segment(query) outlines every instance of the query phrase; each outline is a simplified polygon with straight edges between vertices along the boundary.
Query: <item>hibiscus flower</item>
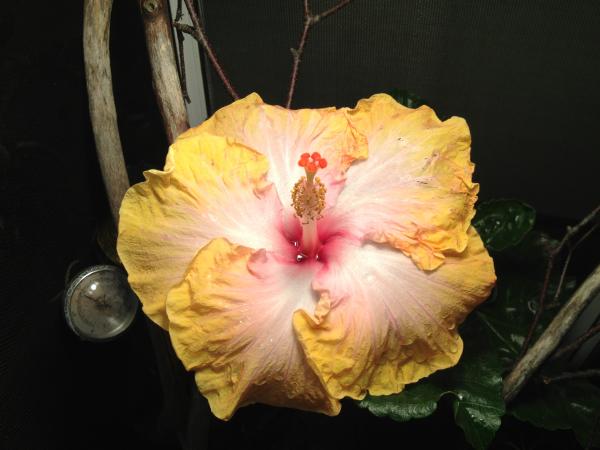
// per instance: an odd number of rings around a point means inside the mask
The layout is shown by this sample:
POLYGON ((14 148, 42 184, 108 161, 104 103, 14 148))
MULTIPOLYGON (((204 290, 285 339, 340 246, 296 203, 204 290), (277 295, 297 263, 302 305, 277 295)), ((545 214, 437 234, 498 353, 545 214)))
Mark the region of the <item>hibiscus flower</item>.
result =
POLYGON ((409 109, 383 93, 359 102, 356 107, 290 110, 265 103, 256 93, 223 108, 199 126, 183 133, 169 149, 164 171, 147 170, 145 182, 133 186, 125 196, 120 213, 118 252, 146 314, 169 333, 175 350, 187 369, 194 372, 196 383, 216 416, 228 420, 238 407, 257 402, 337 415, 341 398, 398 393, 407 385, 458 362, 464 345, 456 329, 470 311, 488 296, 495 280, 493 263, 471 223, 479 185, 472 182, 473 165, 470 161, 470 134, 465 121, 457 116, 441 122, 430 108, 409 109))

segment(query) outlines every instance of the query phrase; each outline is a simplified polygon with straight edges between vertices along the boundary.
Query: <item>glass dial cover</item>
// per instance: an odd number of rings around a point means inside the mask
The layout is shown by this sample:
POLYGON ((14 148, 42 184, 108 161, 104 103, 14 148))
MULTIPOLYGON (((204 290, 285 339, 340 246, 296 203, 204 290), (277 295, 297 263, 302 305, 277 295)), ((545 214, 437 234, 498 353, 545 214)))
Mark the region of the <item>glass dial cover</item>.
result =
POLYGON ((70 283, 64 298, 64 312, 67 323, 74 333, 83 339, 94 341, 102 341, 112 339, 124 332, 132 323, 138 308, 138 299, 128 284, 125 272, 118 267, 109 265, 91 266, 77 275, 70 283))

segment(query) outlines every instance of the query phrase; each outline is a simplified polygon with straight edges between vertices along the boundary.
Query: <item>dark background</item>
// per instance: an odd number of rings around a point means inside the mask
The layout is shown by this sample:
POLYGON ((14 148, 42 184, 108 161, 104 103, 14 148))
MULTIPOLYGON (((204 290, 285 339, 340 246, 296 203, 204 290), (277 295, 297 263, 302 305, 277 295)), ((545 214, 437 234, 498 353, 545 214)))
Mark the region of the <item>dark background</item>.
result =
MULTIPOLYGON (((186 425, 164 414, 163 393, 145 321, 139 316, 132 330, 117 341, 101 345, 81 342, 68 331, 61 316, 60 296, 68 266, 74 261, 73 271, 104 260, 95 242, 95 229, 109 217, 88 116, 82 53, 82 8, 79 2, 2 2, 0 16, 0 390, 0 449, 107 449, 137 446, 160 449, 176 448, 175 428, 183 433, 200 424, 207 431, 199 444, 216 448, 368 448, 384 437, 402 447, 412 440, 427 449, 440 440, 453 449, 466 447, 460 429, 435 417, 452 414, 446 403, 434 417, 404 425, 373 417, 349 403, 338 418, 258 406, 244 408, 227 424, 214 419, 186 425)), ((472 128, 474 161, 482 198, 517 197, 534 205, 545 222, 561 226, 581 217, 599 201, 600 150, 596 136, 600 98, 600 3, 596 1, 421 1, 355 0, 349 7, 313 28, 301 68, 294 106, 353 106, 358 99, 395 88, 408 89, 425 98, 441 117, 464 116, 472 128)), ((209 0, 202 3, 207 32, 240 95, 257 90, 267 102, 282 103, 285 99, 291 64, 290 47, 295 46, 303 23, 300 0, 223 1, 209 0)), ((121 136, 131 182, 139 181, 143 169, 162 166, 167 146, 152 90, 141 22, 135 1, 117 1, 112 14, 112 69, 121 136)), ((543 448, 574 446, 570 432, 555 432, 550 439, 539 437, 526 426, 506 419, 497 442, 508 436, 520 446, 544 440, 543 448)), ((212 110, 230 101, 210 68, 207 81, 212 110)), ((202 400, 192 395, 187 408, 203 410, 202 400)), ((322 11, 335 2, 314 0, 313 10, 322 11)))

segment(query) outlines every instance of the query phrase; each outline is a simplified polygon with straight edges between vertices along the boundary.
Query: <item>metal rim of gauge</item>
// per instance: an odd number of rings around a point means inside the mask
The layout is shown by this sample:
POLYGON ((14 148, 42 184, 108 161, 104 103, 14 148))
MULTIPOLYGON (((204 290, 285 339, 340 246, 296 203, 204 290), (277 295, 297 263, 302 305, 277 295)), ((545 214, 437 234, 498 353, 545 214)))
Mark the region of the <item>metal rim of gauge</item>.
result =
POLYGON ((129 286, 125 272, 121 268, 111 265, 95 265, 84 270, 77 275, 69 282, 68 287, 64 296, 63 309, 64 316, 69 327, 77 336, 86 341, 103 342, 115 339, 128 329, 136 316, 139 301, 129 286), (98 300, 82 292, 82 288, 88 285, 96 284, 103 280, 109 283, 101 288, 110 290, 109 304, 106 300, 105 293, 102 308, 98 300), (118 307, 118 311, 110 319, 111 327, 95 334, 96 326, 100 326, 102 320, 107 321, 108 317, 102 317, 103 311, 114 306, 118 307))

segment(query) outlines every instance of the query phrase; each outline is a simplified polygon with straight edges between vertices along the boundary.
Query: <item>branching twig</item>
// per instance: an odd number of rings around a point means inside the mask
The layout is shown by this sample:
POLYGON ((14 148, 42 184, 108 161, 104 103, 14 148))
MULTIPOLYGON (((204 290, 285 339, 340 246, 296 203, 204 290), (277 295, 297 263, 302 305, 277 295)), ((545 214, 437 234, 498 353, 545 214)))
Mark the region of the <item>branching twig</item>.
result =
MULTIPOLYGON (((177 43, 179 58, 180 80, 181 88, 183 96, 186 102, 189 103, 191 102, 187 88, 187 82, 185 66, 184 43, 184 35, 182 31, 176 28, 177 43)), ((182 5, 182 0, 178 0, 176 13, 175 22, 179 22, 183 16, 182 5)))
POLYGON ((553 356, 552 359, 558 359, 564 355, 570 353, 578 348, 589 339, 596 335, 596 334, 600 332, 600 324, 591 328, 572 342, 558 349, 553 356))
MULTIPOLYGON (((576 226, 568 228, 563 238, 557 247, 551 253, 548 262, 537 310, 529 329, 521 351, 521 358, 529 348, 535 329, 538 324, 545 307, 545 300, 549 286, 551 275, 556 258, 573 237, 581 231, 584 227, 595 219, 600 211, 600 206, 598 206, 576 226)), ((557 300, 565 278, 567 267, 570 261, 572 253, 576 246, 580 244, 585 238, 587 238, 596 227, 596 225, 589 231, 574 245, 570 247, 561 275, 559 283, 553 300, 557 300)))
POLYGON ((180 21, 183 16, 182 4, 182 0, 178 0, 177 2, 177 6, 175 20, 176 22, 180 21))
POLYGON ((303 29, 297 49, 292 48, 293 64, 286 105, 286 108, 290 108, 295 90, 301 58, 304 51, 310 28, 316 23, 338 11, 348 4, 349 4, 351 0, 342 0, 336 5, 322 13, 314 15, 310 10, 309 0, 304 0, 304 24, 303 29))
POLYGON ((572 379, 587 378, 600 376, 600 369, 591 369, 575 372, 566 372, 552 377, 546 376, 542 377, 542 381, 546 384, 549 384, 558 381, 572 379))
POLYGON ((503 393, 506 402, 511 401, 520 391, 529 378, 533 375, 550 354, 554 352, 559 343, 583 310, 600 291, 600 264, 579 287, 558 313, 542 334, 538 340, 526 353, 504 380, 503 393))
POLYGON ((172 24, 178 31, 190 34, 192 36, 201 44, 205 51, 215 70, 221 79, 230 95, 235 100, 239 99, 239 96, 226 75, 221 65, 218 60, 214 51, 208 40, 197 13, 194 7, 192 0, 184 0, 193 25, 193 26, 182 24, 177 20, 172 24))

